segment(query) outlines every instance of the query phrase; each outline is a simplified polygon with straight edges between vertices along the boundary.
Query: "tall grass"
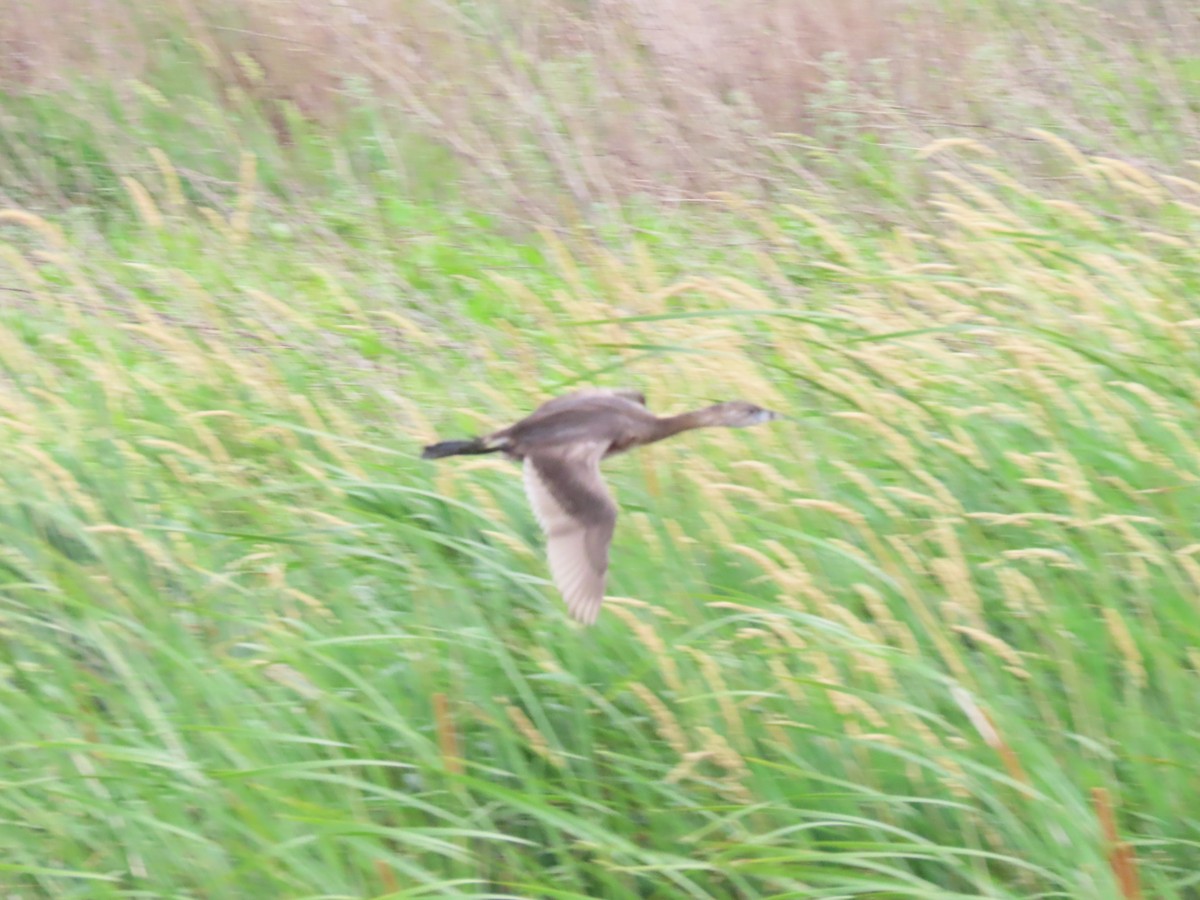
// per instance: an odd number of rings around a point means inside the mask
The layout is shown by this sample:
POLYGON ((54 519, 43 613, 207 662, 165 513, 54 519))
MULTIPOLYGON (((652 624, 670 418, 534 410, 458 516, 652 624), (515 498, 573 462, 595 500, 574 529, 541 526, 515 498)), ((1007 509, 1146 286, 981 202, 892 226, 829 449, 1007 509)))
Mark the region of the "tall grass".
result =
POLYGON ((1160 175, 1032 133, 1063 182, 1054 196, 987 164, 989 147, 966 139, 925 147, 912 162, 932 193, 910 223, 869 227, 815 189, 788 206, 739 204, 620 246, 547 232, 524 245, 490 236, 488 221, 411 207, 427 238, 393 246, 394 229, 369 218, 331 242, 339 207, 308 223, 278 205, 261 209, 252 155, 221 211, 189 199, 167 154, 155 156, 156 176, 120 182, 135 219, 98 230, 89 218, 4 211, 0 303, 0 601, 3 605, 1 880, 11 896, 560 897, 1194 897, 1200 860, 1193 803, 1200 670, 1196 325, 1198 181, 1160 175), (621 505, 608 602, 596 629, 573 629, 546 577, 539 536, 511 466, 489 459, 434 467, 415 458, 421 441, 500 424, 554 392, 582 383, 636 384, 664 412, 739 394, 800 417, 778 428, 693 434, 607 466, 621 505))
POLYGON ((1037 168, 1026 127, 1052 128, 1087 152, 1120 158, 1154 170, 1175 171, 1200 139, 1197 46, 1200 30, 1188 0, 1050 4, 909 2, 893 0, 757 0, 743 4, 716 0, 492 0, 486 4, 459 0, 344 0, 210 0, 149 4, 118 0, 0 0, 0 193, 21 204, 85 204, 99 192, 120 198, 113 175, 151 175, 147 146, 168 152, 190 197, 208 205, 236 175, 240 152, 253 151, 272 195, 366 184, 369 200, 394 193, 443 200, 449 195, 544 223, 575 217, 596 223, 636 195, 674 203, 698 200, 713 189, 786 199, 797 182, 877 216, 893 195, 922 195, 910 151, 937 138, 976 135, 1026 176, 1056 177, 1037 168))
POLYGON ((1021 9, 1019 4, 780 3, 282 3, 0 2, 0 766, 0 886, 9 897, 947 897, 1194 898, 1200 890, 1200 830, 1194 808, 1200 666, 1197 372, 1199 179, 1192 7, 1176 2, 1021 9), (621 506, 608 599, 597 628, 573 628, 548 580, 541 539, 511 464, 488 458, 432 465, 416 458, 422 442, 499 426, 552 394, 589 383, 638 386, 662 412, 743 395, 796 417, 752 432, 700 432, 605 465, 621 506))

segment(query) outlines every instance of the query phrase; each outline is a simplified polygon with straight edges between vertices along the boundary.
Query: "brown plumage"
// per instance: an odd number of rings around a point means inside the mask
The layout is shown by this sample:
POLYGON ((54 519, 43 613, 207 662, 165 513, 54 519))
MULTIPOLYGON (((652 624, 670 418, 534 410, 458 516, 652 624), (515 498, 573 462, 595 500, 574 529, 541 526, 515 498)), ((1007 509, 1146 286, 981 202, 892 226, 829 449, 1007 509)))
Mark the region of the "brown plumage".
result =
POLYGON ((424 448, 422 458, 433 459, 455 455, 500 452, 524 464, 525 493, 547 538, 547 554, 554 581, 563 596, 571 616, 587 625, 595 623, 603 598, 611 543, 618 512, 599 471, 601 459, 699 427, 746 427, 782 417, 745 401, 731 401, 674 416, 657 417, 646 408, 644 394, 627 390, 584 390, 551 399, 519 422, 480 438, 441 442, 424 448))

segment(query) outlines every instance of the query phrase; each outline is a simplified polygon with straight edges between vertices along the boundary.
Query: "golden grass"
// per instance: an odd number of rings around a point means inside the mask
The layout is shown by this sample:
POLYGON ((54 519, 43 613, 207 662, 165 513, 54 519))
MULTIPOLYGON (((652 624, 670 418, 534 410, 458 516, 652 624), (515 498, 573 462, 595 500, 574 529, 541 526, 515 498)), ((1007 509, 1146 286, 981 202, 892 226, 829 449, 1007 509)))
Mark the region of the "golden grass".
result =
MULTIPOLYGON (((492 331, 466 331, 487 364, 488 383, 460 378, 461 359, 414 358, 402 404, 388 399, 397 386, 318 339, 360 333, 365 305, 355 271, 328 272, 340 317, 313 297, 239 286, 236 320, 278 323, 255 333, 254 353, 238 353, 204 328, 229 327, 236 315, 201 283, 181 283, 171 299, 211 313, 200 328, 134 292, 106 315, 85 319, 79 308, 114 304, 106 289, 113 262, 88 260, 58 226, 24 211, 0 213, 22 235, 7 246, 0 265, 51 302, 26 313, 64 340, 101 344, 85 366, 31 345, 14 316, 0 332, 6 372, 0 393, 5 460, 27 490, 54 501, 101 558, 133 558, 156 598, 177 596, 176 580, 201 574, 205 592, 251 593, 268 610, 250 631, 281 648, 313 639, 284 614, 321 633, 356 611, 349 589, 400 583, 394 603, 420 625, 497 606, 536 637, 479 619, 462 628, 496 640, 474 663, 501 651, 523 662, 538 643, 539 670, 566 678, 581 670, 556 629, 557 600, 548 588, 534 626, 504 606, 545 569, 524 539, 530 516, 510 467, 493 459, 419 471, 407 455, 453 419, 484 430, 533 406, 563 372, 583 376, 617 365, 602 381, 649 385, 656 410, 740 394, 817 416, 747 433, 705 432, 610 470, 615 487, 648 507, 623 517, 613 553, 613 589, 589 661, 614 653, 611 694, 629 693, 668 754, 657 777, 666 785, 700 792, 714 770, 720 803, 770 805, 762 786, 800 742, 839 778, 877 791, 960 799, 975 819, 1034 795, 1081 792, 1055 756, 1075 754, 1106 771, 1062 733, 1102 744, 1124 720, 1090 684, 1118 676, 1131 708, 1154 688, 1174 606, 1200 588, 1199 550, 1181 491, 1198 480, 1188 381, 1134 361, 1196 352, 1195 313, 1177 298, 1195 249, 1155 240, 1132 257, 1118 238, 1076 248, 1039 229, 1030 199, 995 179, 944 178, 934 226, 870 243, 835 215, 785 217, 771 238, 783 256, 832 258, 847 283, 823 285, 810 300, 828 319, 790 317, 798 308, 751 278, 666 277, 643 253, 603 259, 603 296, 583 252, 547 237, 561 279, 551 291, 500 278, 495 287, 544 331, 527 357, 484 346, 492 331), (160 511, 99 496, 85 451, 111 416, 135 423, 116 435, 134 489, 159 492, 163 522, 187 517, 210 491, 226 491, 229 517, 250 508, 263 537, 220 557, 200 528, 153 529, 160 511), (401 511, 372 519, 346 500, 375 484, 396 489, 401 511), (322 572, 355 573, 352 552, 376 553, 362 584, 316 589, 322 572), (630 315, 668 311, 684 298, 700 316, 622 323, 630 315), (303 534, 312 567, 298 566, 288 540, 303 534), (994 788, 995 772, 1023 787, 1016 801, 994 788), (1184 260, 1142 268, 1153 247, 1184 260), (411 432, 396 460, 395 418, 411 432), (652 360, 627 344, 666 345, 652 360), (1175 594, 1170 607, 1147 602, 1156 591, 1175 594), (901 763, 878 764, 886 750, 908 753, 901 763), (1051 736, 1029 737, 1028 719, 1051 736)), ((471 773, 470 727, 506 728, 555 772, 572 773, 581 749, 534 700, 553 691, 550 680, 483 713, 445 688, 432 693, 430 740, 445 773, 471 773)), ((128 181, 143 225, 156 231, 197 229, 224 250, 255 251, 254 164, 244 163, 237 218, 209 227, 172 185, 170 163, 158 158, 162 185, 128 181)), ((1110 191, 1160 206, 1168 201, 1156 176, 1058 147, 1081 171, 1103 176, 1110 191)), ((271 659, 260 673, 294 700, 329 699, 321 668, 271 659)), ((387 318, 425 351, 444 336, 406 307, 387 318)), ((99 602, 157 608, 96 569, 99 602)), ((426 643, 412 665, 446 669, 463 647, 426 643)), ((35 549, 10 547, 1 558, 52 583, 35 549)), ((1126 896, 1136 896, 1133 862, 1118 853, 1112 868, 1126 896)), ((1013 832, 987 837, 1016 859, 1030 850, 1013 832)), ((164 743, 186 761, 184 740, 158 710, 164 743)), ((981 154, 979 144, 940 144, 924 155, 981 154)), ((353 625, 372 638, 398 620, 379 616, 353 625)), ((1196 667, 1197 648, 1173 647, 1196 667)), ((213 534, 247 526, 210 522, 213 534)))

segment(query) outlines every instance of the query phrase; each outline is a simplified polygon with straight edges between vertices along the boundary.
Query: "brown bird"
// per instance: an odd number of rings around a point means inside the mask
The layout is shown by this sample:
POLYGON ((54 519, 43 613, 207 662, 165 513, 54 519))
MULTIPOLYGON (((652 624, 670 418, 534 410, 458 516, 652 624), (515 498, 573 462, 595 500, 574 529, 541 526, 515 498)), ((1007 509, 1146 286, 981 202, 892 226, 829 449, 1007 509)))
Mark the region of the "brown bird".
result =
POLYGON ((644 395, 637 391, 589 389, 548 400, 525 419, 485 436, 467 440, 444 441, 425 447, 421 457, 429 460, 456 455, 500 452, 523 464, 526 495, 547 538, 547 552, 551 573, 572 617, 587 625, 595 623, 603 598, 611 544, 618 510, 605 485, 599 466, 601 459, 693 429, 713 426, 744 427, 782 418, 779 414, 742 400, 726 402, 674 416, 658 417, 647 409, 644 395))

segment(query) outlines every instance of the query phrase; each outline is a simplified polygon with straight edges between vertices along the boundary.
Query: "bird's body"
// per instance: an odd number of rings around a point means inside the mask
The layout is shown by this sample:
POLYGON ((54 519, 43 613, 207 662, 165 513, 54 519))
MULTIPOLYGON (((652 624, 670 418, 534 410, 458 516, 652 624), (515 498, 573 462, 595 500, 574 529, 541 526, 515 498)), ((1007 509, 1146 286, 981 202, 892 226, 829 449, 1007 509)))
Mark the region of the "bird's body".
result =
POLYGON ((431 459, 454 455, 501 452, 513 460, 523 461, 526 493, 547 539, 547 551, 552 575, 573 617, 587 625, 595 622, 603 598, 610 546, 618 512, 600 473, 599 464, 604 458, 695 428, 714 426, 741 427, 780 418, 777 414, 742 401, 731 401, 676 416, 658 417, 646 408, 644 396, 636 391, 584 390, 554 398, 517 423, 477 439, 441 442, 425 448, 422 457, 431 459))

